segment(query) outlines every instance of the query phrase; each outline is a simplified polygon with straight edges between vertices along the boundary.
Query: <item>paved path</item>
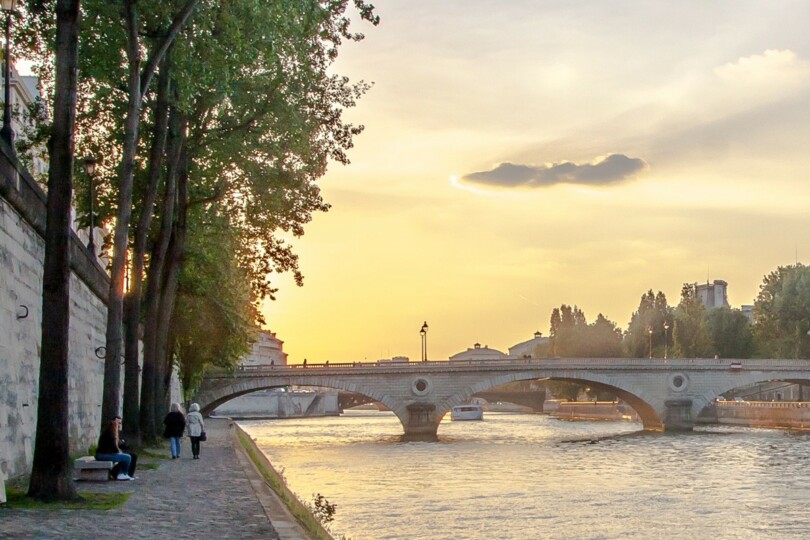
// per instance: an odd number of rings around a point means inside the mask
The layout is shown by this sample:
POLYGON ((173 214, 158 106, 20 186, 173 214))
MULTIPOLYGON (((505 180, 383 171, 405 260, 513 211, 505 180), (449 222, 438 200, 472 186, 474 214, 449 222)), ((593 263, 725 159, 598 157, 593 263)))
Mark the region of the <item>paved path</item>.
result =
POLYGON ((69 538, 74 539, 114 538, 119 539, 261 539, 302 540, 306 537, 274 494, 260 478, 236 440, 231 422, 224 419, 205 419, 208 442, 202 443, 201 460, 192 460, 189 439, 183 439, 182 457, 178 460, 142 460, 160 462, 157 470, 138 469, 135 482, 77 482, 78 492, 132 492, 131 496, 121 509, 109 511, 77 510, 19 510, 0 508, 0 538, 29 539, 69 538))

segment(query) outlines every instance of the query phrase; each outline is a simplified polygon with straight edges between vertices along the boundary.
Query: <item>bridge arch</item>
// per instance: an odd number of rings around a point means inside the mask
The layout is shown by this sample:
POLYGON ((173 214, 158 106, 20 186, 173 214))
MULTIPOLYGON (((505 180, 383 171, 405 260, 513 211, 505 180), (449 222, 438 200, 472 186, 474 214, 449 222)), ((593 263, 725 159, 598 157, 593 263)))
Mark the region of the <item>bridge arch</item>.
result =
POLYGON ((455 406, 468 401, 472 395, 506 383, 528 380, 555 380, 580 384, 610 392, 626 403, 635 410, 643 424, 644 430, 663 431, 665 423, 652 403, 656 401, 653 396, 648 396, 646 391, 635 387, 623 381, 618 381, 614 376, 597 373, 590 373, 572 374, 568 376, 540 376, 536 373, 513 373, 497 375, 483 380, 477 381, 440 403, 436 407, 436 415, 438 422, 455 406))
POLYGON ((787 383, 807 385, 810 386, 810 373, 781 374, 777 375, 771 373, 760 371, 753 372, 741 372, 699 396, 695 396, 695 408, 698 413, 714 402, 718 397, 738 388, 755 385, 761 383, 782 381, 787 383))
MULTIPOLYGON (((332 377, 315 378, 309 377, 300 381, 289 380, 280 382, 277 377, 258 377, 256 378, 248 378, 234 379, 230 383, 219 386, 214 389, 201 391, 195 398, 200 404, 202 414, 209 415, 219 406, 237 397, 258 391, 295 385, 336 389, 359 394, 367 397, 372 401, 381 403, 393 411, 398 406, 398 402, 380 390, 367 384, 361 384, 332 377)), ((404 425, 407 420, 400 419, 404 425)))

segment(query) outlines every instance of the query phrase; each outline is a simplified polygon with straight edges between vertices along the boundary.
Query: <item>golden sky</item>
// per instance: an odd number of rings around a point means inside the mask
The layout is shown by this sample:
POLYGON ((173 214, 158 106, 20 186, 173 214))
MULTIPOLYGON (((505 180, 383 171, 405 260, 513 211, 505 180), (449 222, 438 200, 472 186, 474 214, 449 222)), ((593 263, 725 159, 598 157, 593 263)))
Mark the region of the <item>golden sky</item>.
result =
POLYGON ((624 329, 646 289, 662 290, 674 306, 683 283, 726 279, 731 306, 753 303, 763 276, 779 266, 805 260, 810 249, 810 50, 810 3, 799 1, 577 1, 381 0, 375 2, 381 25, 355 24, 367 39, 344 47, 335 71, 375 85, 346 118, 367 127, 350 153, 350 166, 332 165, 320 184, 331 211, 317 215, 302 238, 293 240, 306 281, 300 289, 286 276, 277 276, 277 301, 265 304, 266 325, 283 341, 291 363, 370 360, 400 355, 421 359, 420 326, 428 321, 428 357, 442 360, 479 342, 502 351, 540 331, 547 335, 551 310, 562 303, 580 306, 590 323, 600 312, 624 329))

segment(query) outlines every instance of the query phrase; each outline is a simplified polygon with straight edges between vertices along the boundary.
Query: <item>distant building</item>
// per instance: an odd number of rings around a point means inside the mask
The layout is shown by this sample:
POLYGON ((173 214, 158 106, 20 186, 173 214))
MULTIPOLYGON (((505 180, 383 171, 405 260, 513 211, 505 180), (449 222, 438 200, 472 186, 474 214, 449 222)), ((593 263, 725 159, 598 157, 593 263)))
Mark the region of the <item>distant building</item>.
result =
POLYGON ((714 280, 713 283, 700 284, 696 285, 697 293, 702 302, 707 309, 722 307, 729 307, 727 296, 727 290, 728 282, 721 280, 714 280))
MULTIPOLYGON (((22 115, 34 102, 40 99, 39 79, 34 76, 23 76, 19 74, 13 61, 10 67, 10 77, 9 81, 10 91, 10 106, 12 113, 12 128, 14 132, 15 141, 24 137, 25 128, 34 126, 34 119, 22 115)), ((40 147, 32 150, 32 160, 30 173, 39 181, 46 180, 48 171, 47 148, 43 145, 40 147)), ((2 71, 0 69, 0 80, 3 85, 5 84, 2 71)))
POLYGON ((754 306, 752 305, 742 305, 740 308, 741 312, 747 317, 752 324, 754 323, 754 306))
POLYGON ((283 352, 283 342, 277 338, 275 333, 263 330, 259 330, 251 351, 240 363, 241 366, 248 367, 267 366, 272 365, 279 366, 283 366, 287 365, 287 353, 283 352))
POLYGON ((500 351, 492 349, 485 345, 483 346, 479 343, 475 343, 473 348, 469 348, 465 351, 456 354, 450 357, 449 361, 489 360, 509 359, 507 355, 500 351))
POLYGON ((549 337, 543 337, 541 332, 537 331, 532 339, 516 344, 508 349, 509 355, 510 357, 519 358, 536 358, 537 356, 538 347, 547 345, 549 342, 549 337))

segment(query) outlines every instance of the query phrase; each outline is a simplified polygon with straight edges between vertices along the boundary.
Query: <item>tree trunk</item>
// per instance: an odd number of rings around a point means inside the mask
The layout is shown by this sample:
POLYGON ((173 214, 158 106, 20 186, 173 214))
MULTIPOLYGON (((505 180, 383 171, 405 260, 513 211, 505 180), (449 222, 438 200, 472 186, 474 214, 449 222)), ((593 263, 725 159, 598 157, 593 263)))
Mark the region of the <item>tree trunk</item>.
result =
POLYGON ((157 438, 155 415, 156 383, 157 350, 159 323, 160 297, 164 272, 164 262, 172 230, 176 200, 177 171, 180 157, 180 149, 183 144, 185 128, 177 111, 173 110, 170 116, 168 151, 170 158, 166 178, 166 186, 161 216, 161 226, 157 240, 153 247, 148 272, 145 300, 146 310, 144 325, 144 342, 140 413, 140 421, 141 435, 144 442, 154 442, 157 438))
POLYGON ((50 164, 49 168, 42 307, 42 326, 37 423, 33 465, 28 492, 28 496, 43 500, 68 500, 77 498, 71 473, 69 449, 69 404, 68 375, 70 256, 69 252, 71 233, 70 224, 75 120, 77 96, 78 46, 80 0, 57 0, 56 7, 57 22, 55 90, 52 131, 49 143, 50 164))
POLYGON ((178 174, 177 189, 178 209, 166 258, 164 273, 164 282, 161 293, 160 301, 158 330, 156 346, 156 394, 155 421, 158 425, 168 411, 169 389, 172 367, 172 359, 170 353, 173 349, 168 342, 171 319, 173 313, 185 246, 188 203, 188 171, 184 154, 178 174))
POLYGON ((139 116, 142 101, 141 94, 140 56, 138 31, 139 27, 137 9, 134 1, 125 1, 122 10, 128 37, 127 41, 128 77, 128 100, 124 130, 122 155, 118 178, 118 189, 116 223, 114 235, 106 332, 106 346, 102 409, 102 426, 119 413, 120 385, 120 368, 123 351, 123 339, 122 332, 125 265, 129 240, 129 230, 132 207, 132 189, 138 138, 139 116))
POLYGON ((124 0, 121 11, 127 34, 128 90, 128 100, 119 177, 116 222, 113 244, 113 256, 111 266, 111 280, 108 304, 104 382, 102 406, 102 418, 106 420, 118 414, 120 391, 120 360, 122 356, 123 289, 132 205, 132 191, 138 138, 139 118, 142 102, 156 68, 161 62, 177 34, 187 21, 199 0, 188 0, 174 18, 170 27, 147 59, 142 73, 141 45, 139 37, 138 0, 124 0))
POLYGON ((140 377, 138 332, 141 321, 141 299, 145 251, 160 179, 166 143, 166 135, 168 130, 169 90, 170 71, 169 66, 170 52, 161 66, 157 89, 157 101, 155 109, 155 122, 149 160, 149 185, 140 209, 140 214, 134 237, 131 268, 130 290, 126 297, 125 312, 126 343, 125 348, 125 377, 123 415, 124 436, 131 444, 140 445, 140 430, 139 405, 140 377))

